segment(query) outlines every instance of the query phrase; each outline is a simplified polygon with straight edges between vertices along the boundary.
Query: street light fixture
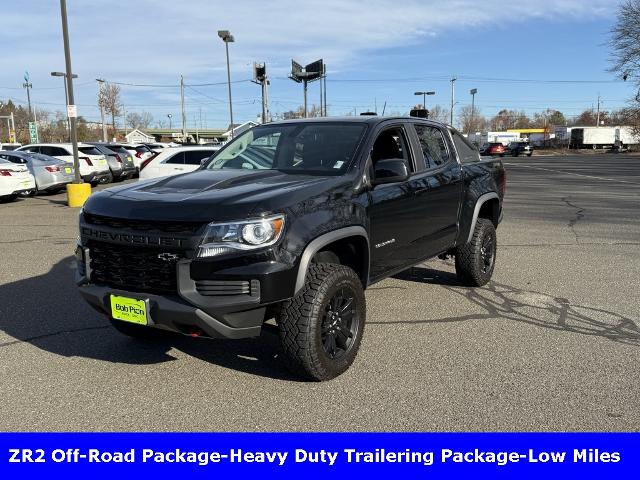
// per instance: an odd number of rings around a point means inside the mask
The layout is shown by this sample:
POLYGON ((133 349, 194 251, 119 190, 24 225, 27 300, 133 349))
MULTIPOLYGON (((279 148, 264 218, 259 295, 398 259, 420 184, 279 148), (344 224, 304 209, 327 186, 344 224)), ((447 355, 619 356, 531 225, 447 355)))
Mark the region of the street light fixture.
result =
MULTIPOLYGON (((68 97, 68 92, 66 78, 66 73, 62 72, 51 72, 50 75, 54 77, 63 77, 63 81, 65 93, 65 107, 69 104, 68 97)), ((68 116, 67 120, 68 128, 68 134, 69 142, 71 142, 71 131, 70 120, 68 116)), ((79 77, 75 74, 72 74, 72 78, 76 78, 79 77)))
MULTIPOLYGON (((474 107, 475 105, 475 94, 476 94, 478 90, 477 88, 474 88, 470 90, 470 94, 472 95, 471 116, 471 124, 470 128, 475 134, 475 117, 474 119, 475 113, 474 107)), ((469 132, 467 133, 471 133, 473 132, 469 132)))
POLYGON ((167 114, 167 116, 169 120, 169 130, 173 129, 172 128, 172 114, 167 114))
POLYGON ((226 54, 227 69, 228 85, 229 109, 230 113, 230 135, 232 140, 234 135, 233 129, 234 130, 233 116, 232 101, 231 86, 230 73, 229 50, 228 44, 235 41, 234 36, 227 30, 218 30, 218 35, 222 40, 225 44, 226 54))
POLYGON ((426 108, 426 96, 429 95, 435 95, 436 92, 434 91, 418 91, 420 92, 416 92, 413 94, 417 96, 422 95, 423 97, 423 108, 427 109, 426 108))

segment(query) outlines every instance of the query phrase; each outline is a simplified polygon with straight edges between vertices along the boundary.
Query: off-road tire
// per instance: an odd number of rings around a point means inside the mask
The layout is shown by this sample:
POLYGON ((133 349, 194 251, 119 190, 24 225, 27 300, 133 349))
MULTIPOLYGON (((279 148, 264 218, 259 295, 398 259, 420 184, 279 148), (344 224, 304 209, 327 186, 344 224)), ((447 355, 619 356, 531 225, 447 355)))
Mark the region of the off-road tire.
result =
POLYGON ((458 246, 455 253, 455 263, 457 278, 463 285, 473 287, 479 287, 488 283, 491 278, 495 265, 497 249, 497 240, 495 227, 490 220, 478 217, 470 243, 458 246), (486 257, 482 255, 483 249, 486 245, 488 240, 492 243, 492 256, 490 265, 486 266, 486 257))
POLYGON ((324 263, 311 263, 305 283, 298 295, 283 304, 276 319, 278 323, 284 362, 293 373, 308 380, 321 381, 333 379, 347 370, 355 359, 363 336, 366 314, 366 305, 363 287, 358 275, 351 269, 343 265, 324 263), (323 331, 323 323, 326 319, 326 313, 332 299, 342 290, 353 294, 351 325, 355 328, 349 347, 340 357, 332 358, 325 350, 322 339, 323 331))

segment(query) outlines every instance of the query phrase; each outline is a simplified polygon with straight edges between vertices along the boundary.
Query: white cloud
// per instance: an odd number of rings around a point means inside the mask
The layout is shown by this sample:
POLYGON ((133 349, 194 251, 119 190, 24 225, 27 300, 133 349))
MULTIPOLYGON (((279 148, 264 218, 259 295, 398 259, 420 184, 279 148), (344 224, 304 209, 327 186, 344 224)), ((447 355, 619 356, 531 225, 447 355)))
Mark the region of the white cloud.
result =
MULTIPOLYGON (((118 78, 138 80, 186 74, 205 77, 222 76, 225 67, 222 42, 217 38, 216 31, 222 28, 232 30, 237 42, 231 46, 234 70, 244 69, 252 60, 266 60, 274 67, 286 70, 291 56, 304 62, 324 57, 331 68, 342 68, 361 54, 381 49, 411 44, 434 35, 469 28, 497 28, 507 18, 510 26, 532 18, 546 18, 559 22, 568 19, 588 19, 613 15, 612 0, 539 0, 532 2, 453 0, 376 0, 364 1, 330 0, 319 1, 291 0, 215 2, 208 0, 143 0, 139 1, 85 0, 68 2, 75 69, 118 78)), ((39 9, 21 3, 5 13, 0 41, 26 63, 42 65, 45 69, 63 62, 58 2, 37 2, 39 9)))

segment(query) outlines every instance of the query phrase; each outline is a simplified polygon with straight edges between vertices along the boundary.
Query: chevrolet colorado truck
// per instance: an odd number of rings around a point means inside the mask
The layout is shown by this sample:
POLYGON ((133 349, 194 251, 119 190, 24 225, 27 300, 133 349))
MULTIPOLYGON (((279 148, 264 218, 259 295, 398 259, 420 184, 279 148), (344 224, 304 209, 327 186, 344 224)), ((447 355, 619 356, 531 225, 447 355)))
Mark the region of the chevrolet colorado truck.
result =
POLYGON ((147 338, 162 329, 194 336, 235 339, 258 336, 265 321, 276 319, 285 362, 295 373, 312 380, 328 380, 346 371, 354 360, 363 338, 366 314, 364 290, 372 284, 435 256, 454 256, 457 275, 462 285, 477 287, 489 282, 496 262, 496 229, 502 217, 502 203, 505 191, 505 170, 498 159, 481 160, 478 150, 452 127, 421 118, 348 117, 295 120, 265 124, 246 131, 217 151, 194 172, 110 188, 91 196, 80 213, 76 279, 81 295, 97 310, 107 316, 118 331, 133 337, 147 338))

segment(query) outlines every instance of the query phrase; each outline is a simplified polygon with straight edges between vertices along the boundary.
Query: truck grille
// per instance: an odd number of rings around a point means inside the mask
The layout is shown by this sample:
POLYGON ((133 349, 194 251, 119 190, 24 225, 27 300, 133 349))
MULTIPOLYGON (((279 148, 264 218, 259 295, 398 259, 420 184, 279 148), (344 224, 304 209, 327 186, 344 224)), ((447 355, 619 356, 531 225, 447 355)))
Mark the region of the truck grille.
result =
POLYGON ((177 294, 177 274, 175 261, 165 261, 158 258, 158 253, 173 253, 180 255, 178 251, 168 252, 165 248, 161 251, 157 249, 126 246, 94 241, 89 241, 88 245, 90 256, 91 280, 96 283, 107 285, 111 287, 134 291, 164 294, 177 294))
POLYGON ((90 214, 85 212, 84 217, 85 222, 92 225, 125 230, 133 230, 143 232, 153 231, 169 233, 194 234, 205 224, 200 222, 166 221, 156 221, 127 219, 90 214))
POLYGON ((195 282, 196 289, 200 295, 207 296, 226 296, 249 295, 259 294, 259 281, 255 280, 251 281, 211 280, 200 280, 195 282))

